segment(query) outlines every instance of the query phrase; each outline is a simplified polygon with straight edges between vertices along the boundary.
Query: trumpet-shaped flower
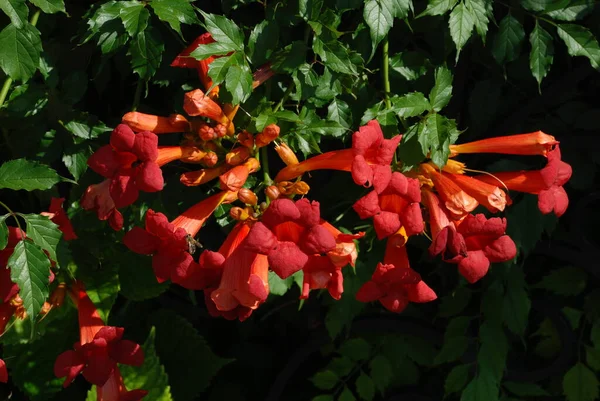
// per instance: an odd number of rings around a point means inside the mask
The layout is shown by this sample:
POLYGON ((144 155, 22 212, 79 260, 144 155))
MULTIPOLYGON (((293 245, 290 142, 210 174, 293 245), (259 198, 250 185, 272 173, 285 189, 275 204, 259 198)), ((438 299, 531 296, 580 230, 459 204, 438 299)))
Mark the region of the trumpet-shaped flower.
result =
POLYGON ((441 254, 444 260, 453 258, 460 255, 464 257, 468 256, 466 243, 463 236, 457 232, 456 227, 448 215, 448 213, 442 205, 440 200, 434 193, 427 189, 423 189, 422 194, 423 202, 429 213, 429 223, 432 239, 432 243, 428 251, 433 255, 441 254))
POLYGON ((468 143, 451 145, 450 150, 453 155, 471 153, 495 153, 519 155, 545 155, 559 143, 554 137, 541 131, 537 131, 532 133, 504 136, 484 139, 468 143))
POLYGON ((68 216, 62 207, 62 205, 65 199, 63 198, 52 198, 50 203, 49 212, 42 212, 41 215, 47 216, 51 221, 58 225, 59 229, 63 234, 63 238, 67 241, 73 240, 77 238, 70 220, 68 216))
POLYGON ((122 118, 122 123, 127 125, 135 132, 149 131, 155 134, 173 133, 182 132, 189 132, 191 128, 190 123, 185 116, 178 114, 173 114, 167 117, 148 114, 137 112, 127 112, 122 118))
POLYGON ((123 216, 117 209, 114 201, 110 193, 111 179, 107 179, 98 184, 94 184, 89 186, 84 193, 81 200, 81 206, 86 210, 95 210, 98 218, 100 221, 108 220, 111 227, 116 231, 122 230, 123 224, 123 216))

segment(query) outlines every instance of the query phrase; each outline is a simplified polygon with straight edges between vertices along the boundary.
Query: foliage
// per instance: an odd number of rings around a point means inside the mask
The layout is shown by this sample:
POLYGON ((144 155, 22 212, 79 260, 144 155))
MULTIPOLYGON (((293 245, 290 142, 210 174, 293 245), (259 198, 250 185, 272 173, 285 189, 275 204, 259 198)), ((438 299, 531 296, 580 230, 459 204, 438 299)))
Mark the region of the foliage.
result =
MULTIPOLYGON (((277 0, 103 0, 92 2, 69 0, 0 0, 0 236, 1 268, 10 268, 10 281, 18 285, 19 297, 0 300, 0 355, 8 367, 9 383, 0 385, 0 400, 96 400, 97 392, 81 376, 66 389, 52 372, 55 359, 77 341, 76 305, 67 295, 61 303, 54 297, 78 279, 106 325, 125 327, 125 338, 142 344, 146 361, 140 366, 119 366, 127 389, 148 389, 146 400, 254 400, 373 401, 395 396, 470 401, 558 399, 592 401, 599 397, 600 329, 598 270, 592 263, 599 247, 594 235, 597 225, 598 113, 594 100, 600 87, 600 7, 592 0, 277 0), (513 261, 493 263, 488 274, 474 285, 459 277, 454 266, 428 256, 429 238, 413 235, 406 246, 412 266, 438 295, 438 301, 410 304, 400 316, 387 312, 378 303, 364 304, 355 298, 385 254, 371 223, 360 220, 351 205, 366 193, 341 171, 320 171, 303 175, 311 198, 321 203, 321 216, 344 232, 367 232, 356 242, 359 256, 355 266, 343 268, 344 293, 338 302, 323 290, 299 301, 305 278, 302 271, 284 278, 269 270, 270 298, 243 323, 214 318, 204 304, 204 292, 157 280, 149 257, 134 254, 123 246, 123 233, 143 225, 149 208, 173 218, 219 189, 219 185, 181 186, 179 175, 197 169, 178 161, 161 167, 165 185, 160 193, 144 193, 122 212, 124 231, 115 231, 83 206, 82 194, 101 179, 87 164, 91 154, 111 142, 110 133, 131 110, 158 115, 185 114, 184 94, 201 86, 196 69, 170 67, 175 57, 205 31, 215 40, 190 50, 183 58, 191 63, 213 60, 205 73, 221 104, 239 105, 233 123, 256 137, 273 123, 281 129, 277 142, 287 144, 302 159, 351 146, 353 131, 376 119, 387 138, 403 133, 394 164, 398 171, 407 172, 429 159, 439 171, 449 162, 451 145, 512 133, 542 130, 556 137, 574 173, 566 188, 572 205, 561 219, 539 213, 535 195, 510 192, 513 205, 502 214, 519 253, 513 261), (78 238, 70 240, 50 204, 59 197, 78 238), (9 227, 21 227, 28 235, 9 245, 9 227), (275 73, 259 86, 256 78, 264 68, 275 73)), ((475 173, 540 169, 540 159, 478 154, 462 158, 475 173)), ((233 226, 232 206, 220 205, 191 245, 217 251, 233 226)), ((243 185, 260 195, 257 213, 265 191, 283 165, 271 145, 255 151, 262 168, 243 185)), ((177 146, 186 135, 160 135, 160 145, 177 146)), ((218 140, 218 151, 230 151, 235 143, 218 140)))

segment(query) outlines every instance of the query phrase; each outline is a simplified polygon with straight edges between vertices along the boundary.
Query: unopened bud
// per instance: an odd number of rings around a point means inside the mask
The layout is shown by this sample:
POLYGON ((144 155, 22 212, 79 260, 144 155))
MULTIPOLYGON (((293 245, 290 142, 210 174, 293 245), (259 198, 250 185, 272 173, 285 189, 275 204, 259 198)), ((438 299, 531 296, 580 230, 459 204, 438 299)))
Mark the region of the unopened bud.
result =
POLYGON ((238 165, 242 163, 248 159, 250 155, 250 152, 248 148, 242 146, 234 149, 230 152, 226 154, 226 163, 232 166, 238 165))
POLYGON ((50 296, 49 300, 52 306, 61 307, 64 301, 67 288, 66 283, 62 282, 61 283, 60 282, 56 288, 55 288, 50 296))
POLYGON ((214 128, 214 130, 218 138, 224 137, 227 133, 227 126, 222 124, 217 124, 214 128))
POLYGON ((217 138, 217 135, 214 129, 208 125, 206 124, 202 124, 204 125, 201 125, 198 131, 198 133, 202 140, 207 141, 211 141, 217 138))
POLYGON ((277 187, 279 190, 281 194, 288 195, 293 194, 293 189, 294 183, 293 183, 289 181, 282 181, 278 183, 277 182, 277 187))
POLYGON ((303 181, 299 181, 295 183, 294 184, 292 188, 292 192, 297 195, 305 195, 309 192, 310 188, 308 184, 303 181))
POLYGON ((253 148, 254 144, 254 139, 252 134, 246 131, 242 131, 238 136, 237 139, 239 143, 248 148, 253 148))
POLYGON ((250 174, 256 171, 260 168, 260 162, 255 158, 250 158, 246 160, 246 161, 243 165, 247 167, 249 171, 250 174))
POLYGON ((279 190, 277 186, 271 185, 272 186, 268 186, 265 190, 265 194, 271 201, 276 199, 280 196, 281 192, 279 190))
POLYGON ((203 148, 207 151, 211 151, 216 152, 218 149, 218 145, 214 142, 211 141, 204 144, 203 148))
POLYGON ((275 146, 275 149, 282 161, 288 166, 292 165, 299 164, 298 158, 293 151, 287 144, 282 142, 282 143, 275 146))
POLYGON ((264 212, 268 207, 268 206, 266 202, 261 202, 261 204, 259 206, 260 210, 264 212))
POLYGON ((220 123, 228 125, 230 121, 225 115, 221 107, 202 91, 199 89, 198 89, 185 93, 183 107, 187 114, 191 116, 201 116, 206 117, 220 123))
POLYGON ((252 205, 256 205, 258 200, 256 194, 251 190, 247 188, 241 188, 238 193, 238 199, 244 203, 247 204, 252 205))
POLYGON ((216 153, 211 151, 210 150, 202 160, 202 163, 209 167, 211 167, 215 166, 218 161, 218 157, 216 153))
POLYGON ((248 212, 244 209, 239 207, 232 207, 230 210, 230 215, 234 220, 241 221, 248 220, 249 216, 248 212))
POLYGON ((264 128, 262 132, 257 135, 255 139, 255 143, 257 147, 262 147, 267 145, 278 137, 280 132, 280 127, 275 124, 271 124, 264 128))

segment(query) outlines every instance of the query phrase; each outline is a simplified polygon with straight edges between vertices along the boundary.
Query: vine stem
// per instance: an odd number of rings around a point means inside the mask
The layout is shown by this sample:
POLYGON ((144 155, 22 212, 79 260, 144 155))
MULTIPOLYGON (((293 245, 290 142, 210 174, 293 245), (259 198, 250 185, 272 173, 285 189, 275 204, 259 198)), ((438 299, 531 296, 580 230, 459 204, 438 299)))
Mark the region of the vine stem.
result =
POLYGON ((140 78, 137 83, 132 107, 132 111, 136 111, 139 106, 142 91, 145 81, 145 80, 140 78))
MULTIPOLYGON (((11 77, 7 77, 5 80, 1 90, 0 91, 0 109, 3 106, 9 91, 12 84, 13 80, 11 77)), ((30 20, 30 24, 35 27, 38 21, 41 12, 42 11, 38 9, 32 16, 30 20)))
POLYGON ((17 213, 16 213, 9 208, 6 204, 1 201, 0 202, 0 206, 4 207, 7 210, 11 217, 13 217, 13 218, 17 224, 18 228, 22 231, 23 231, 19 221, 17 217, 17 213))
POLYGON ((389 78, 389 41, 387 36, 383 39, 382 54, 382 73, 383 77, 384 92, 386 108, 391 110, 391 103, 389 95, 391 91, 390 83, 389 78))

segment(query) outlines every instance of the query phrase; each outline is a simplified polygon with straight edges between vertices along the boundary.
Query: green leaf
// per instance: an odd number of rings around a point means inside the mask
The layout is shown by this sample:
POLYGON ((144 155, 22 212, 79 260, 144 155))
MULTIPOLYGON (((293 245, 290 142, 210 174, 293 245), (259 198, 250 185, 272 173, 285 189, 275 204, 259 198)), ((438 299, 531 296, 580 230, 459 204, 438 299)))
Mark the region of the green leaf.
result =
POLYGON ((274 21, 263 20, 262 22, 254 27, 250 35, 248 43, 248 51, 247 53, 254 65, 259 65, 268 61, 276 47, 279 40, 279 25, 274 21))
POLYGON ((439 307, 439 317, 450 317, 458 314, 464 310, 469 303, 471 299, 472 293, 468 288, 464 287, 458 287, 454 292, 441 298, 441 301, 439 307))
POLYGON ((227 73, 230 67, 240 64, 244 60, 240 58, 239 53, 235 53, 230 56, 226 56, 217 58, 209 64, 208 74, 211 79, 215 85, 219 85, 226 79, 227 73))
POLYGON ((419 116, 424 112, 431 109, 431 105, 425 96, 420 92, 412 92, 400 97, 395 96, 391 98, 392 106, 392 110, 401 118, 405 118, 419 116))
POLYGON ((439 353, 435 358, 434 363, 437 365, 448 362, 456 361, 464 354, 467 349, 468 345, 468 338, 464 336, 456 336, 445 339, 444 343, 439 353))
POLYGON ((180 401, 190 401, 207 388, 213 378, 223 366, 228 364, 233 360, 221 358, 214 354, 205 341, 185 318, 166 310, 162 310, 155 313, 151 321, 156 327, 156 339, 155 343, 156 351, 169 376, 169 382, 173 399, 180 401), (189 383, 195 383, 191 387, 189 383))
POLYGON ((64 0, 29 0, 32 4, 41 9, 44 13, 49 14, 60 12, 65 12, 65 7, 64 0))
POLYGON ((465 5, 470 11, 473 17, 474 21, 475 28, 477 32, 482 39, 485 45, 488 28, 490 17, 491 19, 493 15, 492 4, 492 0, 465 0, 465 5))
POLYGON ((244 47, 244 35, 238 26, 232 21, 223 16, 201 12, 205 20, 205 26, 207 31, 211 33, 213 39, 218 42, 231 46, 231 48, 237 51, 243 51, 244 47))
POLYGON ((540 283, 536 285, 536 288, 542 288, 559 295, 568 296, 575 296, 581 293, 585 289, 587 282, 587 275, 585 271, 579 268, 572 266, 568 266, 563 268, 557 269, 552 271, 542 279, 540 283))
POLYGON ((456 365, 452 369, 448 374, 445 380, 444 387, 446 396, 452 393, 458 393, 464 388, 468 381, 470 368, 469 365, 456 365))
POLYGON ((64 128, 76 137, 84 139, 93 139, 98 137, 101 133, 112 131, 112 129, 108 127, 103 123, 99 121, 95 117, 91 116, 85 116, 85 115, 80 118, 72 120, 65 124, 63 124, 64 128))
POLYGON ((120 285, 119 276, 116 268, 103 267, 102 269, 97 269, 91 274, 85 276, 86 292, 96 307, 100 315, 104 322, 108 322, 108 318, 111 310, 116 300, 120 290, 120 285))
POLYGON ((172 399, 168 376, 156 352, 155 347, 156 330, 153 326, 149 335, 142 347, 144 354, 144 363, 139 367, 135 367, 127 365, 122 365, 120 369, 125 385, 129 389, 145 389, 149 393, 144 397, 144 401, 172 401, 172 399))
POLYGON ((414 51, 407 51, 398 53, 391 57, 389 61, 390 68, 404 77, 406 80, 410 81, 415 80, 427 73, 427 68, 429 61, 422 53, 414 51))
POLYGON ((20 29, 28 22, 28 18, 29 10, 25 1, 26 0, 0 0, 0 7, 6 15, 10 18, 11 22, 16 28, 20 29))
POLYGON ((596 372, 600 371, 600 348, 596 347, 592 347, 586 346, 586 361, 589 367, 596 371, 596 372))
POLYGON ((597 40, 591 32, 586 28, 580 25, 574 24, 559 24, 557 30, 558 34, 567 47, 568 53, 572 56, 582 56, 586 57, 590 60, 592 67, 597 69, 600 68, 600 47, 597 40))
POLYGON ((251 94, 253 89, 252 86, 253 79, 250 69, 247 65, 234 65, 229 68, 226 76, 225 87, 232 97, 231 103, 235 105, 245 102, 251 94))
POLYGON ((470 382, 463 392, 460 401, 479 401, 483 400, 488 401, 498 401, 499 397, 498 391, 499 393, 498 385, 492 377, 484 371, 480 371, 476 377, 470 382))
POLYGON ((547 12, 546 14, 552 18, 556 20, 567 21, 575 21, 583 18, 592 12, 594 8, 594 0, 571 0, 566 7, 547 12))
POLYGON ((342 43, 336 40, 328 42, 324 42, 316 36, 313 41, 313 50, 322 60, 325 65, 333 71, 353 75, 357 75, 358 73, 357 65, 362 64, 362 60, 356 53, 351 51, 342 43))
POLYGON ((6 218, 10 215, 6 215, 0 216, 0 250, 1 250, 5 249, 8 243, 8 234, 9 234, 7 225, 6 224, 6 218))
POLYGON ((131 1, 121 1, 121 8, 119 14, 125 28, 129 35, 133 38, 139 33, 145 30, 148 25, 150 14, 144 3, 133 0, 131 1))
POLYGON ((530 35, 531 50, 530 55, 530 67, 532 74, 536 79, 539 87, 543 79, 547 74, 553 62, 554 49, 552 36, 541 26, 536 19, 536 24, 530 35))
POLYGON ((548 11, 557 9, 563 7, 569 3, 569 0, 521 0, 521 5, 527 10, 539 12, 540 11, 548 11))
POLYGON ((479 369, 485 369, 499 383, 506 367, 506 361, 509 348, 508 342, 501 323, 492 323, 485 321, 480 327, 479 333, 480 345, 477 358, 479 369))
POLYGON ((449 69, 445 67, 438 67, 435 72, 435 83, 429 95, 429 101, 434 111, 439 111, 445 107, 449 102, 452 95, 452 86, 453 76, 449 69))
POLYGON ((49 294, 48 290, 50 271, 50 262, 47 256, 39 246, 28 240, 20 240, 14 248, 13 254, 8 259, 7 265, 10 269, 10 274, 11 280, 19 286, 19 294, 23 301, 23 306, 27 312, 29 318, 34 322, 42 306, 49 294))
POLYGON ((270 294, 281 296, 285 294, 292 287, 295 282, 301 288, 303 277, 302 272, 297 272, 290 276, 285 279, 281 279, 277 274, 269 270, 268 279, 270 294))
POLYGON ((29 191, 38 189, 39 190, 49 189, 60 181, 60 176, 52 169, 46 166, 33 161, 29 161, 25 159, 17 159, 6 162, 0 166, 0 188, 6 188, 16 190, 25 190, 29 191))
POLYGON ((179 33, 181 36, 181 31, 180 24, 191 24, 189 25, 200 23, 191 4, 191 0, 151 0, 150 5, 160 20, 168 23, 172 29, 179 33))
MULTIPOLYGON (((199 60, 203 60, 211 56, 221 55, 225 55, 234 51, 234 50, 229 44, 225 44, 217 42, 212 43, 199 45, 197 48, 190 53, 190 56, 199 60)), ((213 61, 217 61, 218 59, 213 61)))
POLYGON ((407 169, 409 169, 423 161, 426 157, 426 153, 422 149, 419 139, 423 134, 423 131, 425 127, 424 121, 419 121, 419 122, 411 126, 405 133, 402 138, 401 144, 399 147, 399 159, 407 169))
POLYGON ((435 113, 429 115, 425 121, 425 126, 419 138, 419 143, 421 143, 424 154, 427 154, 427 150, 429 150, 431 161, 441 168, 446 164, 450 153, 449 149, 451 132, 456 129, 454 122, 439 114, 435 113))
POLYGON ((504 321, 509 329, 514 333, 522 337, 527 325, 531 302, 528 294, 525 288, 525 279, 522 270, 516 267, 513 267, 506 283, 506 292, 504 298, 503 313, 504 321))
POLYGON ((33 25, 26 23, 23 27, 19 29, 11 23, 4 28, 0 33, 0 66, 5 73, 14 80, 27 81, 35 72, 39 66, 40 56, 42 48, 40 33, 33 25))
POLYGON ((343 356, 337 357, 332 358, 330 362, 327 364, 326 369, 332 371, 337 374, 338 377, 345 377, 351 373, 356 364, 350 358, 343 356))
POLYGON ((73 147, 66 149, 63 155, 62 160, 64 164, 75 179, 75 180, 79 180, 82 175, 84 174, 87 169, 87 162, 88 158, 93 154, 89 146, 86 146, 82 148, 73 148, 73 147))
POLYGON ((502 65, 515 60, 519 55, 521 49, 521 45, 525 35, 523 27, 519 21, 510 14, 508 14, 500 23, 499 30, 495 37, 492 47, 492 53, 498 63, 502 65))
POLYGON ((351 111, 349 105, 345 101, 335 98, 329 105, 327 110, 328 110, 327 118, 328 120, 337 122, 341 126, 349 129, 351 126, 353 121, 351 111))
POLYGON ((343 343, 338 351, 341 355, 345 356, 355 361, 360 361, 365 360, 370 357, 371 349, 371 345, 365 340, 361 338, 354 338, 347 341, 343 343))
POLYGON ((516 382, 506 382, 502 384, 507 390, 514 394, 518 396, 525 397, 533 397, 550 396, 550 394, 540 386, 534 383, 516 382))
MULTIPOLYGON (((366 305, 356 300, 355 295, 362 284, 360 278, 351 272, 351 269, 344 269, 344 296, 338 301, 334 302, 327 312, 325 319, 325 325, 330 337, 335 338, 341 333, 344 328, 349 326, 355 317, 359 315, 366 305)), ((357 260, 357 273, 361 267, 367 267, 357 260)))
POLYGON ((128 252, 123 248, 120 258, 114 262, 118 264, 118 270, 121 292, 122 295, 132 301, 142 301, 148 299, 154 298, 166 291, 169 287, 169 282, 158 283, 152 268, 150 259, 144 256, 135 254, 132 252, 128 252))
POLYGON ((429 0, 426 10, 418 16, 428 15, 433 16, 438 15, 442 15, 453 8, 456 4, 458 0, 429 0))
POLYGON ((332 395, 326 394, 322 394, 324 395, 320 395, 313 398, 312 401, 334 401, 334 397, 332 395))
POLYGON ((365 21, 369 27, 372 41, 372 52, 374 52, 377 46, 385 37, 393 26, 394 18, 392 7, 392 1, 388 0, 368 0, 365 4, 363 16, 365 21))
POLYGON ((393 377, 393 369, 391 364, 389 360, 385 355, 379 354, 372 359, 369 364, 370 370, 370 376, 372 379, 375 386, 382 395, 383 395, 387 387, 391 384, 393 377))
POLYGON ((333 388, 339 382, 339 378, 334 372, 326 370, 326 371, 317 372, 314 376, 310 379, 316 387, 322 390, 329 390, 333 388))
POLYGON ((131 41, 128 54, 131 56, 131 66, 134 72, 138 74, 141 79, 149 80, 156 72, 162 59, 162 54, 164 50, 164 45, 158 33, 149 28, 142 32, 138 33, 135 38, 131 41))
POLYGON ((599 384, 598 379, 592 371, 582 363, 579 362, 569 370, 565 375, 563 379, 563 392, 566 397, 567 401, 592 401, 597 399, 599 395, 599 384))
POLYGON ((600 320, 597 320, 593 325, 591 330, 590 337, 590 338, 592 342, 596 348, 600 349, 600 320))
POLYGON ((338 398, 338 401, 355 401, 356 399, 354 395, 350 389, 346 386, 344 386, 344 387, 338 398))
POLYGON ((56 250, 62 234, 57 225, 51 221, 48 217, 35 214, 22 215, 27 224, 26 230, 27 236, 33 240, 33 242, 44 250, 47 251, 51 259, 57 261, 56 250))
POLYGON ((356 389, 359 396, 362 400, 367 401, 372 401, 375 395, 375 386, 373 380, 367 375, 363 371, 359 376, 356 381, 356 389))
POLYGON ((455 61, 458 62, 460 52, 472 34, 475 23, 474 17, 470 9, 461 2, 452 11, 450 15, 449 22, 450 34, 456 46, 457 50, 455 61))

